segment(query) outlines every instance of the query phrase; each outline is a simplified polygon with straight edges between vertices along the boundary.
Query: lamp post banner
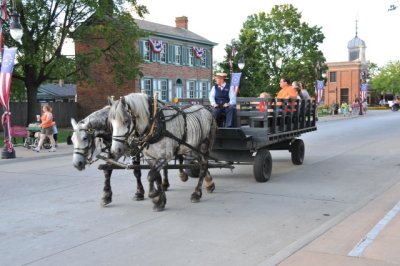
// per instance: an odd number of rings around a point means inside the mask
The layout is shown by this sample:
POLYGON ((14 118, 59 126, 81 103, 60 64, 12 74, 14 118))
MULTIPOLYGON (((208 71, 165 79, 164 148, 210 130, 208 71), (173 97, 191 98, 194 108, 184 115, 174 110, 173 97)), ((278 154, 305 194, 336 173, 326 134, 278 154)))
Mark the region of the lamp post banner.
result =
POLYGON ((241 74, 243 73, 232 73, 231 78, 231 85, 234 89, 236 95, 238 94, 239 86, 240 86, 240 82, 241 74))
POLYGON ((17 49, 16 46, 12 48, 4 48, 4 50, 1 64, 0 79, 0 104, 4 107, 5 111, 2 116, 2 125, 4 129, 4 122, 8 123, 7 124, 7 131, 8 135, 6 141, 8 150, 10 153, 12 149, 11 138, 11 133, 10 131, 11 127, 10 123, 9 100, 10 90, 15 57, 17 49))
POLYGON ((324 90, 324 80, 317 80, 316 96, 317 100, 316 98, 317 105, 322 99, 324 90))

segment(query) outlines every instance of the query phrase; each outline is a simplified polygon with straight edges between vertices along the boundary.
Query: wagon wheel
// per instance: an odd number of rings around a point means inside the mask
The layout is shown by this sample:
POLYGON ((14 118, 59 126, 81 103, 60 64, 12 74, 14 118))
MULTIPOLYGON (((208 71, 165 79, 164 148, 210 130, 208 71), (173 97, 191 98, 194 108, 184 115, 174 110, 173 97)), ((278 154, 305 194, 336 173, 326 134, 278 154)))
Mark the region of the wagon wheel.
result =
POLYGON ((399 109, 399 105, 397 104, 393 104, 391 109, 393 110, 391 111, 398 111, 399 109))
POLYGON ((304 142, 300 139, 295 139, 291 144, 290 149, 292 162, 296 165, 300 165, 303 164, 305 152, 305 147, 304 142))
POLYGON ((254 159, 254 163, 253 170, 254 176, 257 182, 266 182, 270 179, 272 168, 272 159, 271 154, 268 149, 262 149, 258 150, 256 155, 254 159))

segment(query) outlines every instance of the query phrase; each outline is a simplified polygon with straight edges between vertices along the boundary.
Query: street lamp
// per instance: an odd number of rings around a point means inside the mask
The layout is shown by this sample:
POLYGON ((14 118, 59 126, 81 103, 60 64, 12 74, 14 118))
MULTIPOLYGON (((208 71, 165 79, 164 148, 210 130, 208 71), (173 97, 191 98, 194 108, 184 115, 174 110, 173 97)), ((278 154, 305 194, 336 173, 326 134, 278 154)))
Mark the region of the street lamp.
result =
MULTIPOLYGON (((1 87, 2 92, 1 99, 1 105, 3 105, 4 113, 2 117, 3 126, 4 130, 4 146, 1 158, 4 159, 11 159, 16 157, 15 151, 11 142, 10 121, 9 99, 11 80, 13 70, 15 55, 17 48, 3 49, 3 47, 0 47, 4 54, 2 54, 1 59, 1 77, 7 77, 9 78, 4 78, 4 82, 2 82, 1 87)), ((10 32, 11 37, 16 41, 22 44, 21 40, 23 33, 21 25, 19 21, 19 15, 16 9, 16 0, 14 0, 13 5, 13 14, 11 15, 10 32)), ((0 23, 0 27, 2 27, 4 20, 8 19, 8 17, 6 5, 8 1, 0 1, 0 7, 3 13, 1 17, 0 23)), ((0 34, 0 43, 3 44, 3 36, 4 35, 0 34)))
POLYGON ((240 54, 238 62, 238 66, 240 70, 244 70, 243 69, 245 65, 245 60, 243 54, 240 54))

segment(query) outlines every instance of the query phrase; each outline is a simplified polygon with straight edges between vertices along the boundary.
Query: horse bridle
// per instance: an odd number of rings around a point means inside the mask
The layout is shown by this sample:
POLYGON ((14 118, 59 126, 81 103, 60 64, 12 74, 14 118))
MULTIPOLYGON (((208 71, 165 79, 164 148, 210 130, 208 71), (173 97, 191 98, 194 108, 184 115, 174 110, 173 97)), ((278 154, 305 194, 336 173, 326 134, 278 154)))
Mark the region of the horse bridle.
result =
POLYGON ((136 120, 129 105, 127 103, 126 105, 128 108, 128 110, 126 110, 128 114, 131 119, 131 124, 130 122, 127 128, 128 129, 126 133, 123 135, 112 136, 112 140, 117 142, 125 144, 126 141, 128 137, 132 134, 135 129, 136 125, 136 120))
POLYGON ((89 163, 93 162, 92 161, 93 152, 95 148, 94 135, 95 130, 91 128, 87 128, 89 129, 79 129, 79 131, 84 131, 87 133, 88 137, 88 143, 87 147, 83 148, 74 148, 74 152, 73 153, 81 156, 85 158, 85 160, 89 163), (90 149, 92 152, 90 156, 91 157, 88 157, 89 151, 90 149))

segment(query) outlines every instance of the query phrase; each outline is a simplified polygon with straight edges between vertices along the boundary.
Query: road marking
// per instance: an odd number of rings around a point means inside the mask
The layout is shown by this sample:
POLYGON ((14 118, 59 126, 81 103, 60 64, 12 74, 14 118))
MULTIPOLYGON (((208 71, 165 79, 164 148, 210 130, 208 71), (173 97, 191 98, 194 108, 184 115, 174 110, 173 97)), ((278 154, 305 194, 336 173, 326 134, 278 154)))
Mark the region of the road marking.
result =
POLYGON ((385 227, 397 214, 400 210, 400 201, 385 215, 363 239, 348 253, 348 256, 356 257, 360 257, 369 244, 371 244, 379 234, 385 227))

